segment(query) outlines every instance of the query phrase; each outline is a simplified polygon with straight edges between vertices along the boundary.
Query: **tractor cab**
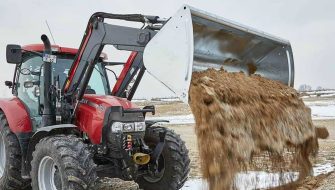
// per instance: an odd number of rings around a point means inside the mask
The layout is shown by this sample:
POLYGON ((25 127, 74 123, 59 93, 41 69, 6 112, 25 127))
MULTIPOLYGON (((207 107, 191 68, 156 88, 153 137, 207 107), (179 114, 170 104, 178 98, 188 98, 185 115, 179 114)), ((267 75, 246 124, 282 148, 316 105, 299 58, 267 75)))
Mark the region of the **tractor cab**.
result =
MULTIPOLYGON (((48 90, 54 90, 52 89, 44 89, 43 66, 44 62, 42 56, 36 53, 43 53, 44 48, 43 44, 38 44, 34 45, 22 46, 22 59, 20 64, 17 64, 15 71, 14 81, 11 85, 13 94, 19 98, 26 106, 32 119, 34 128, 41 125, 41 116, 43 112, 43 101, 44 96, 41 96, 41 92, 48 90)), ((56 56, 56 59, 52 65, 52 71, 51 73, 53 88, 58 88, 59 90, 63 87, 74 59, 77 53, 77 49, 61 47, 59 46, 52 46, 52 54, 56 56)), ((102 53, 100 61, 96 64, 87 88, 85 94, 89 94, 106 95, 111 94, 111 89, 109 85, 108 76, 103 61, 107 55, 102 53)))

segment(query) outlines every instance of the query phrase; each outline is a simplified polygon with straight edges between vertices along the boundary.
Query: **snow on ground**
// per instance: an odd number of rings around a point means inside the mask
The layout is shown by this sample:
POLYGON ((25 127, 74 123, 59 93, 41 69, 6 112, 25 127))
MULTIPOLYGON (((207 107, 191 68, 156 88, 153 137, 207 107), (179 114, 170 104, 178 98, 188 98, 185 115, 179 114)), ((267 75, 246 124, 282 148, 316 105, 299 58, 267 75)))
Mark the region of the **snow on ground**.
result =
POLYGON ((321 91, 315 91, 305 92, 303 93, 310 94, 335 94, 335 90, 323 90, 321 91))
POLYGON ((320 97, 335 97, 335 94, 326 94, 324 95, 320 95, 320 97))
MULTIPOLYGON (((335 119, 335 105, 329 105, 325 106, 321 105, 313 105, 309 106, 311 109, 312 115, 312 119, 315 120, 334 119, 335 119)), ((162 120, 166 120, 171 121, 167 124, 175 124, 173 125, 180 124, 194 124, 195 122, 194 118, 192 114, 188 114, 188 115, 167 116, 157 117, 147 117, 148 120, 153 119, 162 120)))
MULTIPOLYGON (((335 119, 335 100, 330 100, 322 101, 318 100, 320 101, 306 101, 305 104, 311 108, 312 115, 312 119, 315 120, 331 119, 335 119)), ((148 120, 153 119, 163 120, 167 120, 171 122, 168 124, 194 124, 195 122, 194 118, 192 114, 187 114, 189 115, 179 115, 171 116, 151 117, 147 117, 148 120)))
POLYGON ((207 190, 208 188, 205 181, 201 179, 189 179, 185 184, 181 190, 207 190))
MULTIPOLYGON (((238 173, 235 179, 235 186, 240 190, 241 190, 264 189, 281 185, 291 182, 298 179, 298 173, 291 172, 291 173, 288 172, 281 175, 278 173, 259 172, 253 171, 248 172, 238 173)), ((191 179, 186 182, 184 186, 181 190, 204 190, 208 189, 206 183, 203 179, 191 179)), ((314 165, 313 172, 314 176, 319 176, 317 175, 329 173, 335 170, 335 166, 329 163, 324 164, 314 165)))
POLYGON ((318 100, 310 101, 307 99, 304 101, 305 105, 310 106, 330 106, 335 105, 335 99, 327 100, 318 100))
POLYGON ((132 102, 137 102, 135 103, 141 102, 139 103, 144 102, 149 102, 147 101, 154 102, 178 102, 182 101, 180 99, 176 97, 171 97, 173 98, 159 98, 145 99, 146 98, 138 99, 133 99, 132 102))
POLYGON ((322 101, 320 100, 318 101, 306 101, 305 104, 311 108, 312 116, 313 119, 319 119, 317 120, 324 119, 335 119, 335 100, 326 100, 322 101))
POLYGON ((335 105, 329 105, 327 106, 310 106, 312 114, 312 119, 314 120, 335 119, 335 105))
POLYGON ((187 114, 189 115, 183 115, 169 116, 153 117, 146 117, 147 120, 166 120, 171 121, 167 124, 193 124, 195 123, 194 116, 191 114, 187 114))

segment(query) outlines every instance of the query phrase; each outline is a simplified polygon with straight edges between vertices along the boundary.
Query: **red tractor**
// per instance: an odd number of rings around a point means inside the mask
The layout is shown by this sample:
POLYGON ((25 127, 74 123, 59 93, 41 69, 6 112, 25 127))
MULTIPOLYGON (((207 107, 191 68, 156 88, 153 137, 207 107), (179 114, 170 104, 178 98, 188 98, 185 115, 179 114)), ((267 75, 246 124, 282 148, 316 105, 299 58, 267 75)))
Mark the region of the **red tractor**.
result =
POLYGON ((163 121, 146 120, 146 113, 155 113, 154 106, 137 107, 131 101, 143 76, 146 71, 161 82, 185 102, 188 103, 188 93, 192 72, 212 68, 224 68, 229 71, 248 71, 249 64, 256 65, 256 73, 292 86, 294 72, 292 51, 289 42, 206 13, 184 5, 174 16, 168 19, 137 14, 121 15, 98 12, 92 15, 88 23, 80 48, 74 49, 51 45, 46 35, 42 35, 43 45, 30 45, 26 46, 8 45, 6 55, 8 63, 16 64, 15 73, 12 81, 6 81, 5 85, 12 89, 13 99, 0 99, 0 189, 26 189, 43 190, 94 189, 94 184, 97 177, 112 177, 136 181, 143 190, 173 190, 180 189, 188 178, 190 161, 187 148, 179 135, 168 129, 154 124, 163 121), (108 44, 119 50, 132 52, 126 63, 114 62, 107 62, 102 51, 108 44), (143 23, 143 28, 135 28, 105 23, 106 19, 116 19, 143 23), (119 75, 114 85, 110 86, 107 72, 112 72, 115 65, 122 65, 123 69, 119 75))
POLYGON ((30 178, 32 188, 41 190, 70 189, 87 189, 92 188, 97 176, 120 178, 126 180, 134 180, 144 189, 163 189, 172 190, 181 188, 187 179, 189 171, 190 162, 185 144, 177 134, 166 128, 153 125, 158 121, 146 121, 145 117, 148 112, 155 113, 155 107, 147 106, 141 109, 130 101, 143 75, 145 68, 142 61, 142 54, 144 47, 156 32, 151 29, 138 29, 111 25, 103 22, 104 18, 116 18, 137 21, 148 19, 152 22, 159 22, 158 17, 153 17, 137 15, 114 15, 103 13, 96 13, 91 17, 82 43, 79 50, 57 46, 51 46, 46 35, 42 35, 43 45, 30 45, 21 47, 17 45, 7 45, 7 62, 16 64, 13 81, 7 81, 6 85, 11 88, 14 98, 0 100, 0 117, 1 121, 0 132, 0 172, 1 176, 0 189, 20 189, 30 186, 30 178), (119 49, 133 51, 126 63, 105 62, 102 52, 102 47, 107 44, 111 44, 119 49), (123 65, 123 69, 114 86, 110 88, 107 71, 115 65, 123 65), (127 88, 133 79, 132 89, 127 88))

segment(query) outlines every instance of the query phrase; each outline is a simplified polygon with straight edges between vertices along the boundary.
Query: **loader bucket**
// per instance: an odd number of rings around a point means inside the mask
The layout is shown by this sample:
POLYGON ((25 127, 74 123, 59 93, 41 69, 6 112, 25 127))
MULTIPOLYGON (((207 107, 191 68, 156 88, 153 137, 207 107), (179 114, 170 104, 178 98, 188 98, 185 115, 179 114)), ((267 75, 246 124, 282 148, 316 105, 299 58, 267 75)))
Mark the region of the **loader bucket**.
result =
POLYGON ((276 80, 293 87, 294 79, 294 66, 292 50, 289 42, 265 33, 210 14, 185 5, 172 17, 169 20, 145 47, 143 61, 148 72, 171 90, 184 102, 188 104, 188 92, 192 76, 192 72, 205 70, 209 68, 221 69, 221 67, 230 72, 238 72, 242 71, 247 74, 258 74, 269 79, 276 80))

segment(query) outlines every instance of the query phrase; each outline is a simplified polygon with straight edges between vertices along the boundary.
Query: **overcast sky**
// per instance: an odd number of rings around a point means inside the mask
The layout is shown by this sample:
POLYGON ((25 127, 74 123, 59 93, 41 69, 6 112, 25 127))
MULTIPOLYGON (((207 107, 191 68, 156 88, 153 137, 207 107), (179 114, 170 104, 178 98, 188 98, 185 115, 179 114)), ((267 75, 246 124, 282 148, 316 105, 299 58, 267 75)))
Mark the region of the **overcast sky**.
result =
MULTIPOLYGON (((330 88, 335 88, 335 63, 334 59, 335 29, 335 0, 321 0, 317 1, 307 0, 207 0, 191 0, 187 1, 175 0, 162 1, 156 0, 96 0, 92 1, 82 0, 37 0, 23 1, 1 0, 0 5, 0 96, 7 95, 11 92, 4 87, 4 80, 12 80, 13 66, 6 63, 5 52, 6 44, 23 44, 40 43, 40 35, 44 33, 50 35, 44 20, 48 20, 57 44, 77 48, 80 44, 88 19, 93 12, 102 11, 116 13, 138 13, 150 15, 158 15, 164 17, 170 17, 184 4, 188 4, 198 8, 246 25, 289 40, 292 44, 295 61, 295 85, 297 89, 301 83, 309 84, 314 88, 318 86, 330 88)), ((147 74, 137 93, 137 97, 171 96, 170 92, 147 74)), ((110 58, 114 56, 109 54, 110 58)))

